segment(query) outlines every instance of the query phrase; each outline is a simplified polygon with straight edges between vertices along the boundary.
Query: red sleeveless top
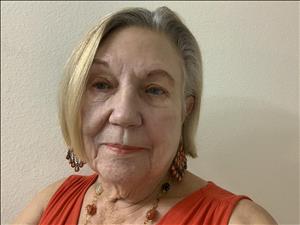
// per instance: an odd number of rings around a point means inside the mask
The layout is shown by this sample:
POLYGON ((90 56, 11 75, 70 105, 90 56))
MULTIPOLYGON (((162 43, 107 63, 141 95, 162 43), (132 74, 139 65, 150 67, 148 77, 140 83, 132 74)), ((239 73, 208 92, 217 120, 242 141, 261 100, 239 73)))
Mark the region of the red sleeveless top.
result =
MULTIPOLYGON (((177 225, 215 225, 224 225, 228 224, 230 217, 235 206, 241 199, 250 199, 249 197, 242 195, 235 195, 232 193, 223 189, 212 182, 210 180, 206 186, 194 192, 173 206, 160 220, 157 225, 164 225, 168 224, 177 225)), ((97 180, 97 173, 89 176, 71 175, 73 176, 68 177, 51 198, 40 220, 39 225, 77 225, 84 196, 89 187, 97 180)))

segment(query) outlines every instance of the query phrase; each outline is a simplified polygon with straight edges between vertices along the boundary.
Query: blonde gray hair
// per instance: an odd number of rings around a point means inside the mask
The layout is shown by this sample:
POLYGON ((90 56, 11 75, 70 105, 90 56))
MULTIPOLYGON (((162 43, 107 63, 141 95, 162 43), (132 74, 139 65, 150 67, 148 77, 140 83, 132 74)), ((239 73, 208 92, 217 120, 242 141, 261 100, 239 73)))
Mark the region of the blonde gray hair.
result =
POLYGON ((194 96, 194 104, 192 112, 186 118, 183 124, 182 130, 183 146, 186 154, 196 158, 197 154, 195 143, 195 137, 198 125, 202 91, 202 63, 200 50, 196 40, 190 31, 183 23, 176 13, 164 6, 158 8, 152 12, 143 8, 127 8, 114 13, 110 14, 102 19, 99 24, 90 31, 73 52, 66 65, 63 80, 62 79, 59 95, 59 118, 63 136, 67 145, 72 148, 76 155, 82 160, 86 160, 86 156, 84 148, 82 135, 81 112, 82 103, 88 77, 89 70, 97 50, 103 39, 116 29, 131 26, 138 26, 160 32, 166 35, 180 53, 184 63, 184 98, 190 96, 194 96))

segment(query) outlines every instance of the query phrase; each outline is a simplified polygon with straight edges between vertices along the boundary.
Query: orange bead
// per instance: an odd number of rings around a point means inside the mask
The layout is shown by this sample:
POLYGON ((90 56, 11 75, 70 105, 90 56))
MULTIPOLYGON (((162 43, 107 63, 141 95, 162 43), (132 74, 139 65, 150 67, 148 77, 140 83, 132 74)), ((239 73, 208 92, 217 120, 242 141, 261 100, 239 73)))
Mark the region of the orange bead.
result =
POLYGON ((154 220, 157 214, 157 210, 153 208, 151 209, 147 212, 146 217, 147 219, 152 221, 153 220, 154 220))

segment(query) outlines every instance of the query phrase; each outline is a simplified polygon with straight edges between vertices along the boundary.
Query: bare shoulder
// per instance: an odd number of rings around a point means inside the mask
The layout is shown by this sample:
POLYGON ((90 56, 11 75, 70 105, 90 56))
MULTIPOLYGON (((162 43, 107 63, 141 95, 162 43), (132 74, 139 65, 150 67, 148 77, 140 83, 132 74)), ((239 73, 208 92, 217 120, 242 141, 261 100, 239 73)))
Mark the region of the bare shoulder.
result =
POLYGON ((186 173, 182 181, 173 188, 171 189, 173 190, 172 192, 174 196, 178 198, 182 198, 187 196, 196 191, 206 186, 208 182, 205 180, 188 171, 186 171, 186 173))
POLYGON ((247 199, 242 199, 244 200, 239 201, 232 214, 229 224, 236 224, 234 225, 241 224, 252 224, 250 225, 259 224, 273 224, 277 225, 277 223, 275 220, 264 208, 252 201, 247 199))
POLYGON ((63 178, 49 185, 37 193, 31 201, 15 219, 12 224, 28 224, 33 225, 38 223, 43 212, 53 194, 54 194, 59 187, 66 179, 67 178, 63 178))

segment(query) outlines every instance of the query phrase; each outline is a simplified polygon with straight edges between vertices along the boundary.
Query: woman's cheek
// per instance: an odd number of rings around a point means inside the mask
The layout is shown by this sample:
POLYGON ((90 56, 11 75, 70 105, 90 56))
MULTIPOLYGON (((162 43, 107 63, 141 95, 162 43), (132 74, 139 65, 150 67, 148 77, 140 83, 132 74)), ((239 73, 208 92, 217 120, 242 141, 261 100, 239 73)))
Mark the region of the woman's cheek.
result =
POLYGON ((176 153, 178 146, 178 142, 181 132, 180 121, 179 114, 175 114, 171 112, 167 112, 163 113, 160 113, 155 123, 152 124, 153 128, 152 129, 152 137, 154 149, 152 163, 153 168, 159 168, 163 165, 167 166, 171 162, 173 158, 176 153))
POLYGON ((82 125, 83 133, 87 135, 92 135, 98 132, 99 132, 105 123, 105 117, 106 119, 105 112, 101 109, 105 108, 100 105, 89 105, 84 111, 83 109, 82 120, 82 125))
POLYGON ((158 113, 156 117, 151 117, 156 120, 151 122, 153 129, 152 133, 157 137, 155 138, 160 140, 158 141, 162 141, 161 138, 165 139, 164 141, 175 140, 177 139, 177 135, 180 135, 181 131, 181 118, 179 113, 174 113, 178 111, 179 110, 174 110, 173 112, 171 111, 158 113))

